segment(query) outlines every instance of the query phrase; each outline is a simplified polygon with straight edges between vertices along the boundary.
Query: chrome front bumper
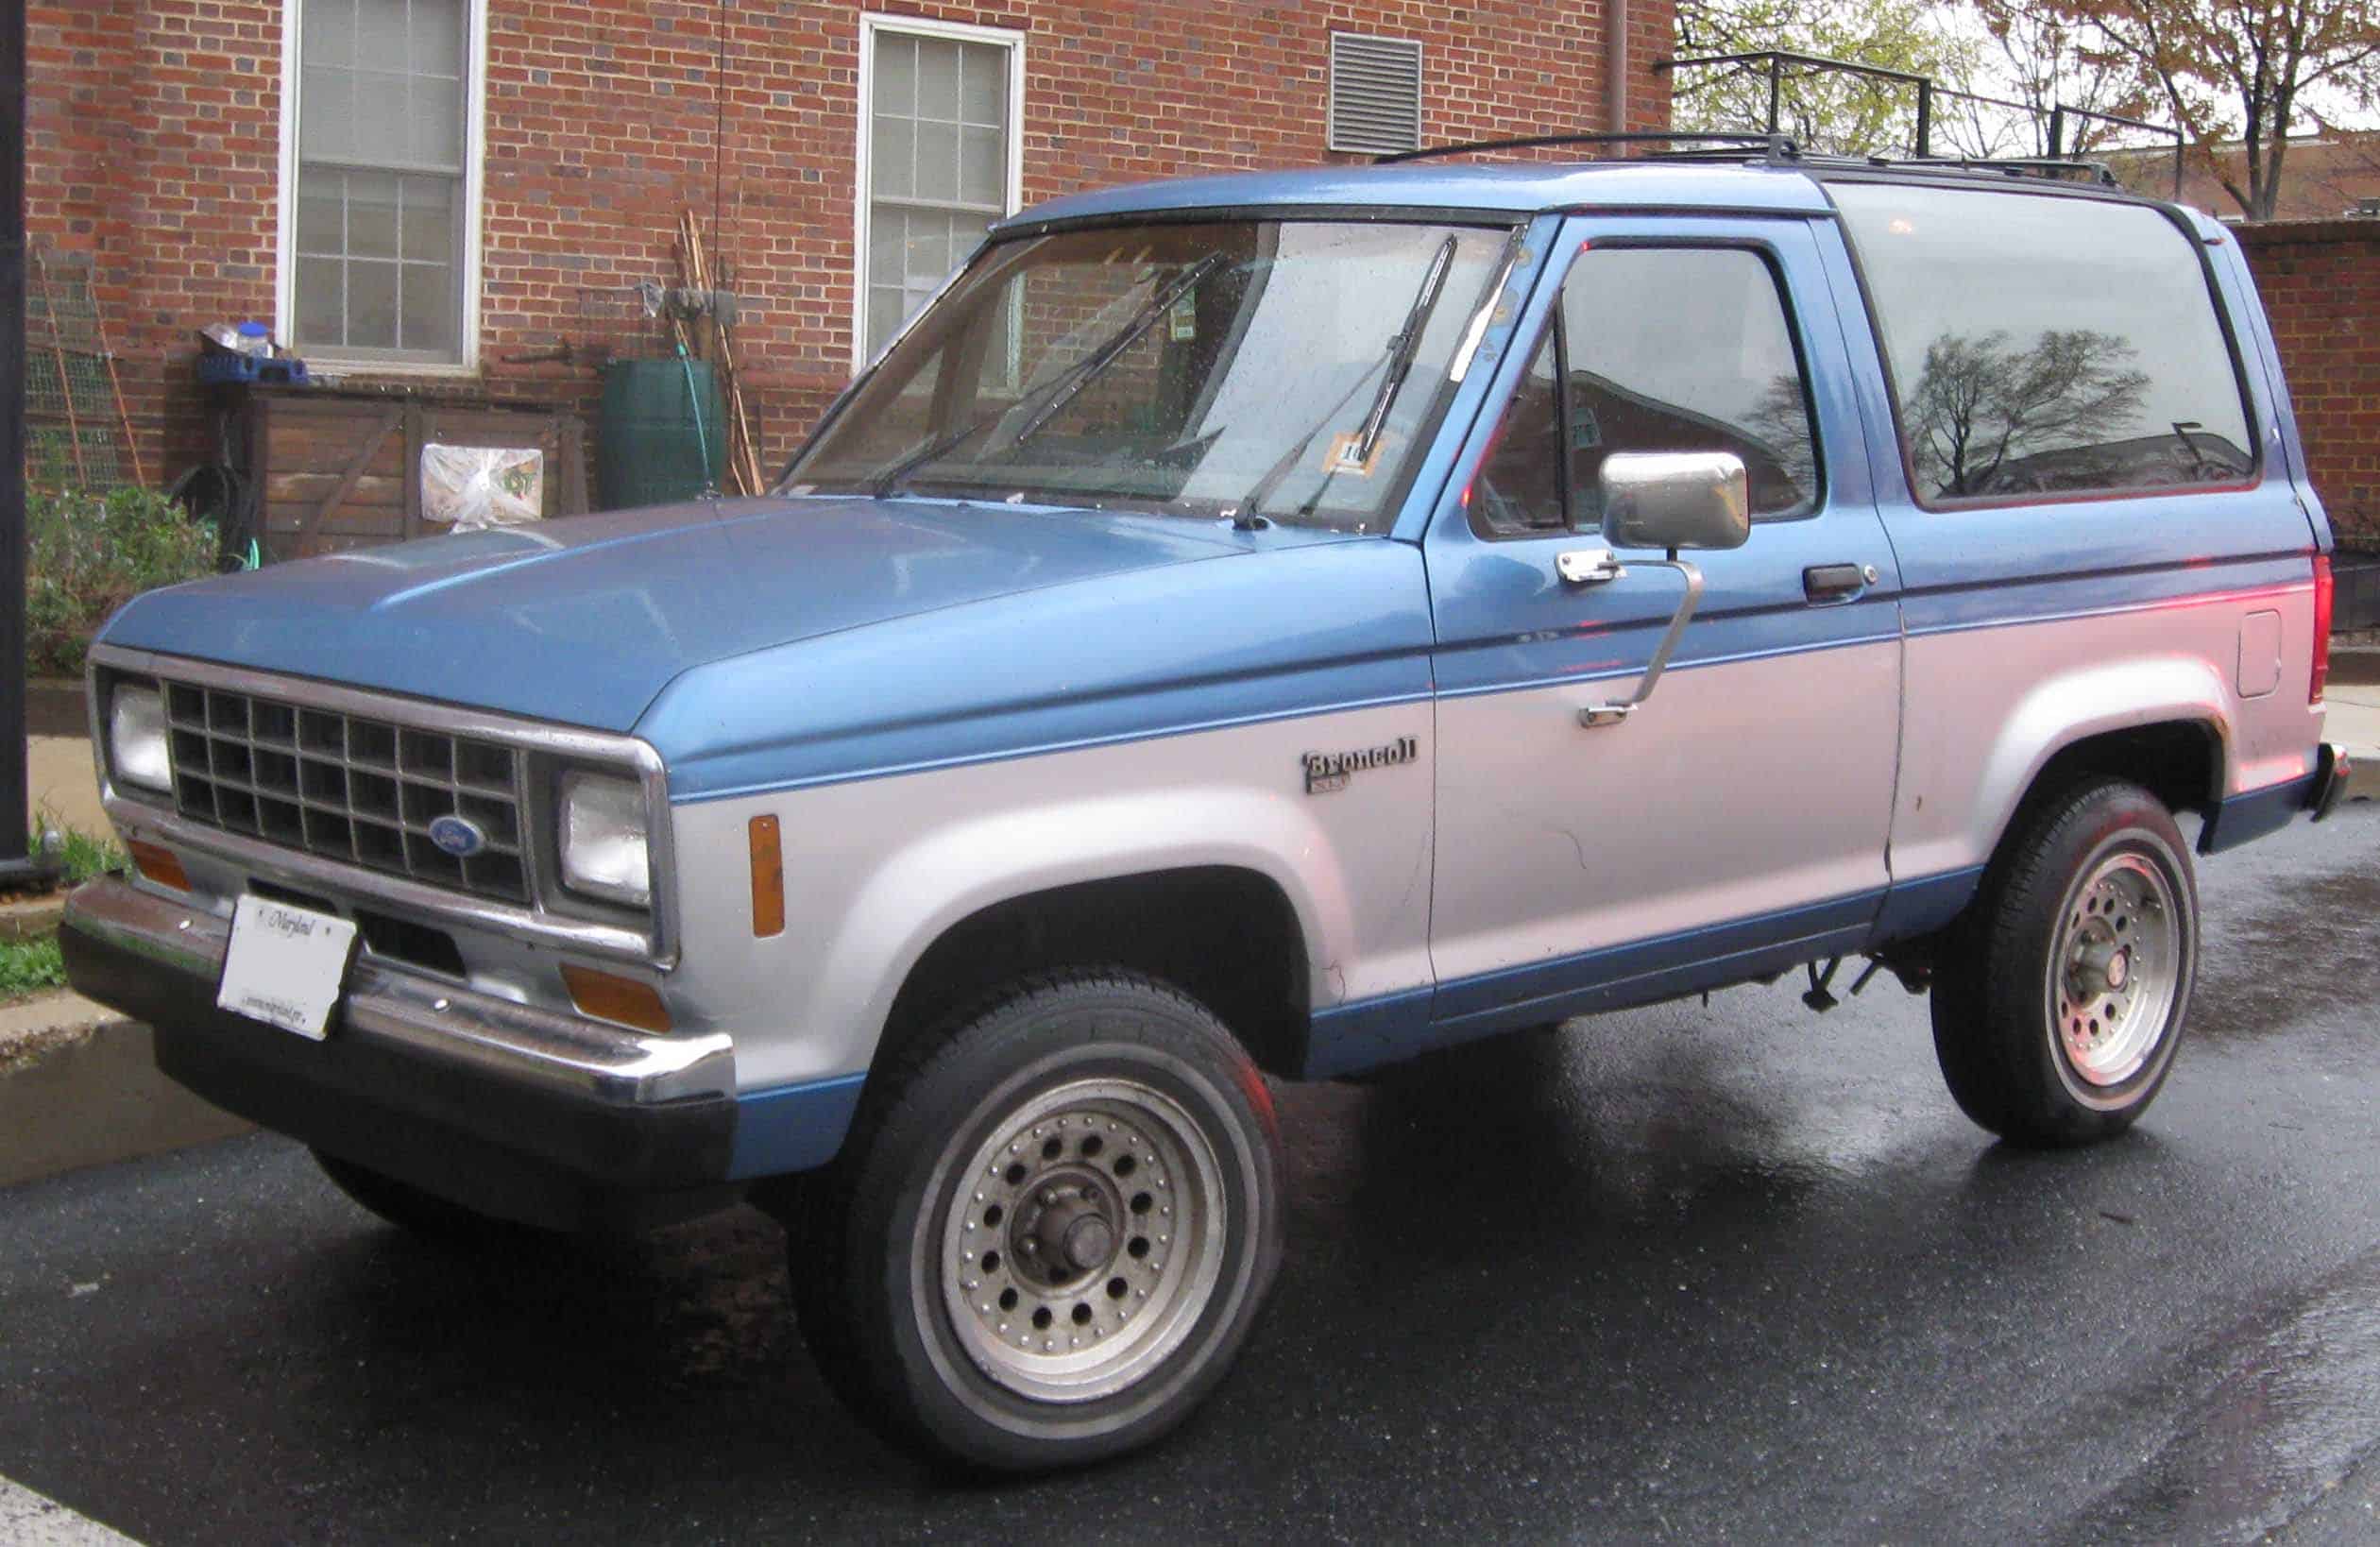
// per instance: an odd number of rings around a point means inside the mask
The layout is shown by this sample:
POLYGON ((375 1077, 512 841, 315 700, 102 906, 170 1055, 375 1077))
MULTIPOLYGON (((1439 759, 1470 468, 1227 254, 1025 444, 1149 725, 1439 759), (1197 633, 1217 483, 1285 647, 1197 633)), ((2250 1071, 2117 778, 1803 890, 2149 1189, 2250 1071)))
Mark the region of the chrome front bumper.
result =
POLYGON ((304 1039, 219 1009, 214 1001, 229 944, 230 921, 112 878, 89 883, 70 898, 60 932, 70 980, 78 991, 152 1027, 161 1069, 218 1105, 333 1153, 487 1212, 551 1224, 585 1225, 619 1216, 603 1198, 622 1193, 669 1193, 718 1187, 726 1174, 736 1121, 733 1040, 723 1034, 657 1035, 524 1005, 359 960, 322 1042, 304 1039))

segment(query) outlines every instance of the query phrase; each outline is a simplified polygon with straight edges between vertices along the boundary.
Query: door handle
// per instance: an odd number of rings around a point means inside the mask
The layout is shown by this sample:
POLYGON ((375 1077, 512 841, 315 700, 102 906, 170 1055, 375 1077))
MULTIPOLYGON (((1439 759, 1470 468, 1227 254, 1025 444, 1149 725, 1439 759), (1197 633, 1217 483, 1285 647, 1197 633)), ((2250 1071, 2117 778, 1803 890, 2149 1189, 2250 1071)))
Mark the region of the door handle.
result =
POLYGON ((1806 598, 1813 604, 1845 601, 1854 597, 1879 578, 1874 567, 1847 563, 1805 567, 1803 576, 1806 598))

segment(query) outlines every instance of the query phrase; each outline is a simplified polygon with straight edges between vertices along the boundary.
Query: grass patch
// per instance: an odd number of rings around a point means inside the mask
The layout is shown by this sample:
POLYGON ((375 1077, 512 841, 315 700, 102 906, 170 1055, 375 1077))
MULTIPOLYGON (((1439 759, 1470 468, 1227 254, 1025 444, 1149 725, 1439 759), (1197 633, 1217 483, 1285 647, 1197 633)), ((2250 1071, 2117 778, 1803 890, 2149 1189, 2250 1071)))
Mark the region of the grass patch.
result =
POLYGON ((0 943, 0 1001, 12 1001, 65 986, 66 980, 60 945, 55 936, 44 936, 27 941, 0 943))
POLYGON ((76 886, 101 876, 125 872, 128 867, 128 858, 124 849, 110 837, 92 835, 74 828, 52 824, 49 831, 63 834, 60 851, 67 885, 76 886))

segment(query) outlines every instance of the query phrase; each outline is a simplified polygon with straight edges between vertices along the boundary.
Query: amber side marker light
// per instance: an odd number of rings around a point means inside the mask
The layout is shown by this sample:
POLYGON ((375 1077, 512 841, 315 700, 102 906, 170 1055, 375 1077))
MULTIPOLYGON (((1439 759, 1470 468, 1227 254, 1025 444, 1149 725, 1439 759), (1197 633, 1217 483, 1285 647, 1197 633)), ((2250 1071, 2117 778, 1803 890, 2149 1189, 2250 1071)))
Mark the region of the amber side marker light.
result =
POLYGON ((191 891, 191 883, 178 858, 169 850, 155 843, 135 840, 127 842, 126 847, 132 863, 144 878, 176 891, 191 891))
POLYGON ((749 825, 753 928, 756 939, 780 935, 785 927, 784 871, 779 820, 774 815, 755 816, 749 825))
POLYGON ((651 985, 586 967, 564 963, 559 970, 574 1004, 582 1014, 639 1029, 664 1034, 672 1029, 672 1019, 658 991, 651 985))

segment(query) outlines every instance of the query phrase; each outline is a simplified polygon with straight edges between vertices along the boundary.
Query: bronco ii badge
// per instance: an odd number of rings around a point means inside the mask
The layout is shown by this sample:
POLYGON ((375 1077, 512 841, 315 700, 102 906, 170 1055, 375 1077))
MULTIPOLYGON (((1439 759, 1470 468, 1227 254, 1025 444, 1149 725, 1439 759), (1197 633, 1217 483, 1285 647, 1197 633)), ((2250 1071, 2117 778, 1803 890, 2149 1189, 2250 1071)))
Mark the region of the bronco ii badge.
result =
POLYGON ((1352 772, 1406 764, 1419 759, 1418 739, 1404 736, 1390 743, 1368 748, 1330 753, 1307 753, 1301 758, 1307 794, 1313 795, 1344 790, 1352 772))
POLYGON ((487 841, 484 830, 475 823, 460 815, 446 814, 430 823, 428 833, 433 843, 442 852, 458 858, 469 858, 484 849, 487 841))

